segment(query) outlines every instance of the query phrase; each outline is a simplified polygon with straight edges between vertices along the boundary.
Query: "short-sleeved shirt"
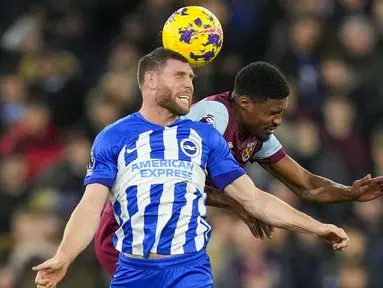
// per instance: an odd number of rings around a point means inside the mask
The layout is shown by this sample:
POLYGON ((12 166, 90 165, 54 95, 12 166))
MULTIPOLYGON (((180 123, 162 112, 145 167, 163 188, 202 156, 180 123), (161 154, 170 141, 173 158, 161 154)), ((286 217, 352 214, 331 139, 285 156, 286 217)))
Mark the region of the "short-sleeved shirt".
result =
POLYGON ((194 104, 190 111, 185 117, 191 120, 203 122, 207 123, 215 127, 224 137, 234 157, 241 167, 244 167, 248 161, 269 164, 276 163, 286 155, 281 144, 276 137, 272 134, 267 141, 263 141, 255 136, 252 135, 246 138, 241 137, 238 124, 235 116, 234 109, 230 100, 231 92, 226 92, 224 93, 210 96, 194 104))
POLYGON ((207 174, 216 187, 222 190, 228 185, 245 173, 234 159, 222 135, 210 125, 185 119, 179 119, 172 124, 166 127, 149 122, 137 112, 118 121, 107 127, 96 137, 91 153, 91 160, 88 166, 84 184, 99 183, 109 187, 113 206, 113 211, 119 227, 113 238, 114 246, 118 251, 131 254, 146 256, 150 253, 169 255, 181 254, 199 251, 207 246, 211 228, 206 219, 205 193, 204 188, 207 174))

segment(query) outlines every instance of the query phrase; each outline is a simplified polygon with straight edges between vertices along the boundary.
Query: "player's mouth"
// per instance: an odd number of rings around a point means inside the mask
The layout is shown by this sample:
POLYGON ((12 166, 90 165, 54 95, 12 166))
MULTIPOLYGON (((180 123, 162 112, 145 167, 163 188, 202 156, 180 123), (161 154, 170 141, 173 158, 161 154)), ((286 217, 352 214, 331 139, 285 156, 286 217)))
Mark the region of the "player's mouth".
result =
POLYGON ((190 101, 190 98, 192 97, 185 95, 181 95, 176 98, 178 98, 182 100, 187 102, 189 105, 190 101))
POLYGON ((273 127, 271 128, 267 128, 266 130, 267 134, 273 134, 277 128, 278 127, 273 127))

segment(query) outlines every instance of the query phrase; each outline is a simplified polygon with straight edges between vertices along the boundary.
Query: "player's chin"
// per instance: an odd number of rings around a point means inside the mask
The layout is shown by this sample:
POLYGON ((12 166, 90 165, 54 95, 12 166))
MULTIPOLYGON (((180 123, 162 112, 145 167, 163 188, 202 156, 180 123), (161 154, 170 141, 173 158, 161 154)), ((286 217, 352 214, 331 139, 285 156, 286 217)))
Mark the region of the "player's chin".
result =
POLYGON ((265 141, 269 140, 270 137, 273 133, 269 130, 267 130, 265 131, 259 135, 259 138, 261 138, 261 140, 265 142, 265 141))
POLYGON ((189 113, 190 111, 190 104, 188 103, 177 103, 177 107, 176 108, 178 117, 179 116, 183 116, 189 113))

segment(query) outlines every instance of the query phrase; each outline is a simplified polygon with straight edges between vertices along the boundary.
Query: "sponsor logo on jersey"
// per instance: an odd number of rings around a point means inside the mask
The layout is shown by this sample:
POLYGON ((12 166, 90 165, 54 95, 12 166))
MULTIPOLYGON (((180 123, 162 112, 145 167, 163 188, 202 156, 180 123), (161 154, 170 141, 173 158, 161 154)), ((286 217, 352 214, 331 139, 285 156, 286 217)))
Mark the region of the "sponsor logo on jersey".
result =
POLYGON ((203 117, 200 121, 201 122, 206 123, 210 125, 214 126, 214 115, 210 114, 207 114, 207 115, 203 117))
POLYGON ((242 150, 242 159, 245 163, 246 162, 249 160, 253 153, 256 145, 257 143, 255 140, 254 142, 250 142, 248 143, 246 148, 242 150))
POLYGON ((186 138, 181 141, 180 145, 183 152, 185 154, 189 157, 193 158, 198 156, 200 154, 200 150, 201 150, 197 143, 192 139, 188 138, 186 138))
POLYGON ((88 164, 86 168, 87 169, 86 172, 86 176, 90 176, 93 172, 95 166, 94 151, 93 146, 90 153, 90 159, 88 164))
POLYGON ((132 172, 139 172, 142 179, 143 178, 152 178, 150 179, 161 177, 173 177, 182 178, 188 180, 192 180, 193 178, 194 164, 191 162, 179 160, 169 160, 153 159, 136 163, 131 166, 132 172))

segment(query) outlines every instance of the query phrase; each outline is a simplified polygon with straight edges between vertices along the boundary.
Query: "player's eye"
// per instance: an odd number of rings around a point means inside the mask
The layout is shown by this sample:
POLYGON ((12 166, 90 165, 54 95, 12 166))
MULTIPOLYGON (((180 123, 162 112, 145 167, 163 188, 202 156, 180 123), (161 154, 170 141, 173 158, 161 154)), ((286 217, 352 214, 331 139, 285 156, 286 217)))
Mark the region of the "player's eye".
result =
POLYGON ((181 79, 186 75, 184 73, 180 72, 179 72, 175 74, 175 76, 177 79, 181 79))

